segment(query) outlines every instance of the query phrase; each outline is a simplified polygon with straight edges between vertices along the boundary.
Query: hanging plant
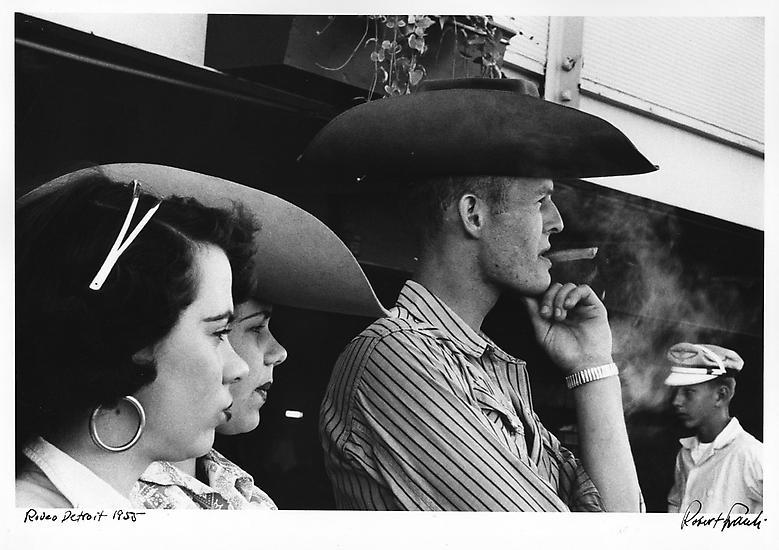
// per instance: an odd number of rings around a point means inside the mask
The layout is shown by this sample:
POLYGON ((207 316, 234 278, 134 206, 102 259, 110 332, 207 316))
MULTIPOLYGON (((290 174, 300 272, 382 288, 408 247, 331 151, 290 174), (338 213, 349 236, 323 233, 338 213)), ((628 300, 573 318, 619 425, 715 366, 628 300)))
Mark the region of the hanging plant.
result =
MULTIPOLYGON (((455 33, 456 57, 463 58, 480 65, 481 77, 500 78, 504 76, 501 70, 506 41, 502 29, 494 23, 492 16, 416 15, 369 15, 365 17, 365 28, 362 36, 345 62, 338 67, 327 67, 317 64, 320 68, 328 70, 341 70, 362 50, 367 49, 370 60, 374 66, 373 81, 369 90, 369 100, 377 91, 387 97, 411 93, 427 74, 424 64, 429 47, 430 30, 436 30, 441 44, 447 33, 455 33)), ((336 16, 329 16, 328 27, 336 16)), ((326 27, 316 34, 321 34, 327 31, 326 27)))

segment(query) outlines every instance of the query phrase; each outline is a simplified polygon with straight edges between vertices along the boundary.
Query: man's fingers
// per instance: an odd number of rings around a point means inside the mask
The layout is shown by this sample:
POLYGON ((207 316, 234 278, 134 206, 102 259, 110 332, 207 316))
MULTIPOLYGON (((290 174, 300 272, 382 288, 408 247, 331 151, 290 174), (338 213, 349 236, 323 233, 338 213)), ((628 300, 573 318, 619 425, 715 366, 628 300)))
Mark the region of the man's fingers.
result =
POLYGON ((538 314, 540 306, 539 302, 536 298, 532 297, 523 296, 522 299, 526 305, 527 309, 532 314, 538 314))
POLYGON ((576 293, 577 286, 572 283, 565 283, 556 293, 553 300, 554 318, 559 321, 565 319, 567 315, 567 310, 573 308, 577 302, 576 293))
POLYGON ((539 299, 538 314, 544 319, 548 321, 561 321, 566 319, 569 312, 579 306, 585 306, 597 305, 599 301, 591 288, 587 285, 577 285, 573 283, 553 283, 539 299))
POLYGON ((598 306, 602 307, 602 303, 590 286, 586 285, 578 285, 576 289, 569 294, 566 303, 566 308, 570 309, 578 305, 585 306, 598 306))
POLYGON ((563 285, 559 283, 552 283, 539 300, 540 304, 540 316, 546 319, 552 319, 554 315, 554 299, 556 295, 562 287, 563 285))
POLYGON ((540 330, 544 321, 541 317, 540 312, 540 308, 541 306, 537 298, 531 297, 522 297, 522 299, 526 305, 530 320, 534 327, 536 331, 540 330))
POLYGON ((530 311, 539 317, 547 321, 561 321, 566 319, 569 312, 579 306, 587 306, 598 305, 599 301, 589 285, 577 285, 573 283, 562 284, 558 282, 551 285, 538 300, 532 299, 525 302, 530 306, 532 300, 532 307, 530 311))

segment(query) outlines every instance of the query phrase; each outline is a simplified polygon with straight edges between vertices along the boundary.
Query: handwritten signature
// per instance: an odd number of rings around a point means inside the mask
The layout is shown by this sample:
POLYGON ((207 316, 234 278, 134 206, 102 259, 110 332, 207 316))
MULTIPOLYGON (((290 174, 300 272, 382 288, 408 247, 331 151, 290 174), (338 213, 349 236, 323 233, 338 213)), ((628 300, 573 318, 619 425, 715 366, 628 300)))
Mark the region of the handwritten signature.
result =
POLYGON ((139 516, 144 515, 145 512, 118 510, 106 512, 102 510, 95 512, 88 512, 81 510, 65 510, 60 513, 55 513, 43 511, 39 511, 33 508, 26 510, 23 523, 33 522, 64 523, 83 523, 107 521, 136 522, 139 516))
POLYGON ((693 500, 686 509, 680 527, 682 530, 686 527, 709 527, 716 528, 721 525, 721 533, 729 528, 739 526, 754 527, 759 530, 762 522, 767 520, 762 517, 762 510, 753 517, 746 517, 749 512, 749 507, 742 503, 734 503, 728 512, 724 517, 721 512, 716 516, 707 516, 700 513, 703 504, 698 500, 693 500))

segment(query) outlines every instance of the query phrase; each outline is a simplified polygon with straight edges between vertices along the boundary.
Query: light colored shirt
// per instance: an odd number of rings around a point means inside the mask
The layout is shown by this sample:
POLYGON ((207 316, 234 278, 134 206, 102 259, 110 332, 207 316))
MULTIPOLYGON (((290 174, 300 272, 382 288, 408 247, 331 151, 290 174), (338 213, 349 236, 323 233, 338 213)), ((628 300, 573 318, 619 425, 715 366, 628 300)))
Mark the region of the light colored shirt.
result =
POLYGON ((23 449, 23 454, 30 461, 23 466, 16 478, 16 507, 42 507, 102 508, 127 510, 132 508, 130 501, 88 468, 41 437, 37 437, 23 449))
POLYGON ((350 343, 337 361, 322 405, 320 427, 327 472, 332 482, 337 506, 343 509, 393 510, 603 511, 599 493, 577 459, 546 430, 534 412, 525 362, 509 356, 481 333, 476 333, 444 303, 417 282, 407 281, 390 316, 376 321, 350 343))
POLYGON ((169 462, 160 461, 152 463, 134 486, 131 495, 132 502, 141 508, 164 509, 256 509, 277 510, 276 506, 267 494, 255 486, 251 476, 212 448, 206 456, 197 459, 197 467, 204 471, 208 484, 184 472, 169 462))
MULTIPOLYGON (((732 419, 710 444, 701 444, 695 436, 679 440, 682 446, 677 456, 675 470, 675 482, 668 496, 668 512, 685 512, 696 499, 701 505, 700 511, 704 513, 728 513, 736 502, 748 506, 748 512, 740 505, 732 509, 734 514, 757 513, 762 510, 763 479, 762 460, 762 443, 744 430, 736 418, 732 419)), ((697 504, 693 504, 692 511, 698 510, 697 504)))

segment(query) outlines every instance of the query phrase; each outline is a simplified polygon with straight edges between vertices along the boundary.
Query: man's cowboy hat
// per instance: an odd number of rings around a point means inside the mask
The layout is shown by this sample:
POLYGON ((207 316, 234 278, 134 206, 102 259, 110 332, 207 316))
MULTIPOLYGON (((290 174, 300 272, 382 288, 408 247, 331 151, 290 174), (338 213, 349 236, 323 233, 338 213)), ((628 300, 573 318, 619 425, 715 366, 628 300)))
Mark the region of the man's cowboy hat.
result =
POLYGON ((219 178, 168 166, 148 164, 125 163, 98 166, 64 175, 35 189, 17 200, 18 206, 68 183, 73 177, 96 171, 115 181, 128 182, 139 179, 144 189, 164 198, 173 195, 194 198, 207 206, 218 207, 230 207, 233 202, 240 202, 261 223, 261 230, 255 234, 258 263, 257 281, 262 293, 261 298, 275 304, 332 312, 373 317, 379 317, 386 314, 359 264, 344 243, 324 224, 308 212, 274 195, 219 178))
POLYGON ((706 344, 678 343, 669 348, 666 356, 672 363, 671 372, 664 382, 669 386, 682 386, 698 384, 728 374, 734 374, 741 370, 744 363, 742 359, 736 352, 716 345, 706 344))
POLYGON ((317 134, 299 159, 305 166, 332 174, 352 178, 366 176, 370 179, 448 175, 497 175, 550 178, 577 178, 637 174, 657 170, 617 128, 596 116, 540 99, 535 84, 522 80, 475 78, 424 82, 416 93, 367 102, 352 108, 336 117, 317 134))

